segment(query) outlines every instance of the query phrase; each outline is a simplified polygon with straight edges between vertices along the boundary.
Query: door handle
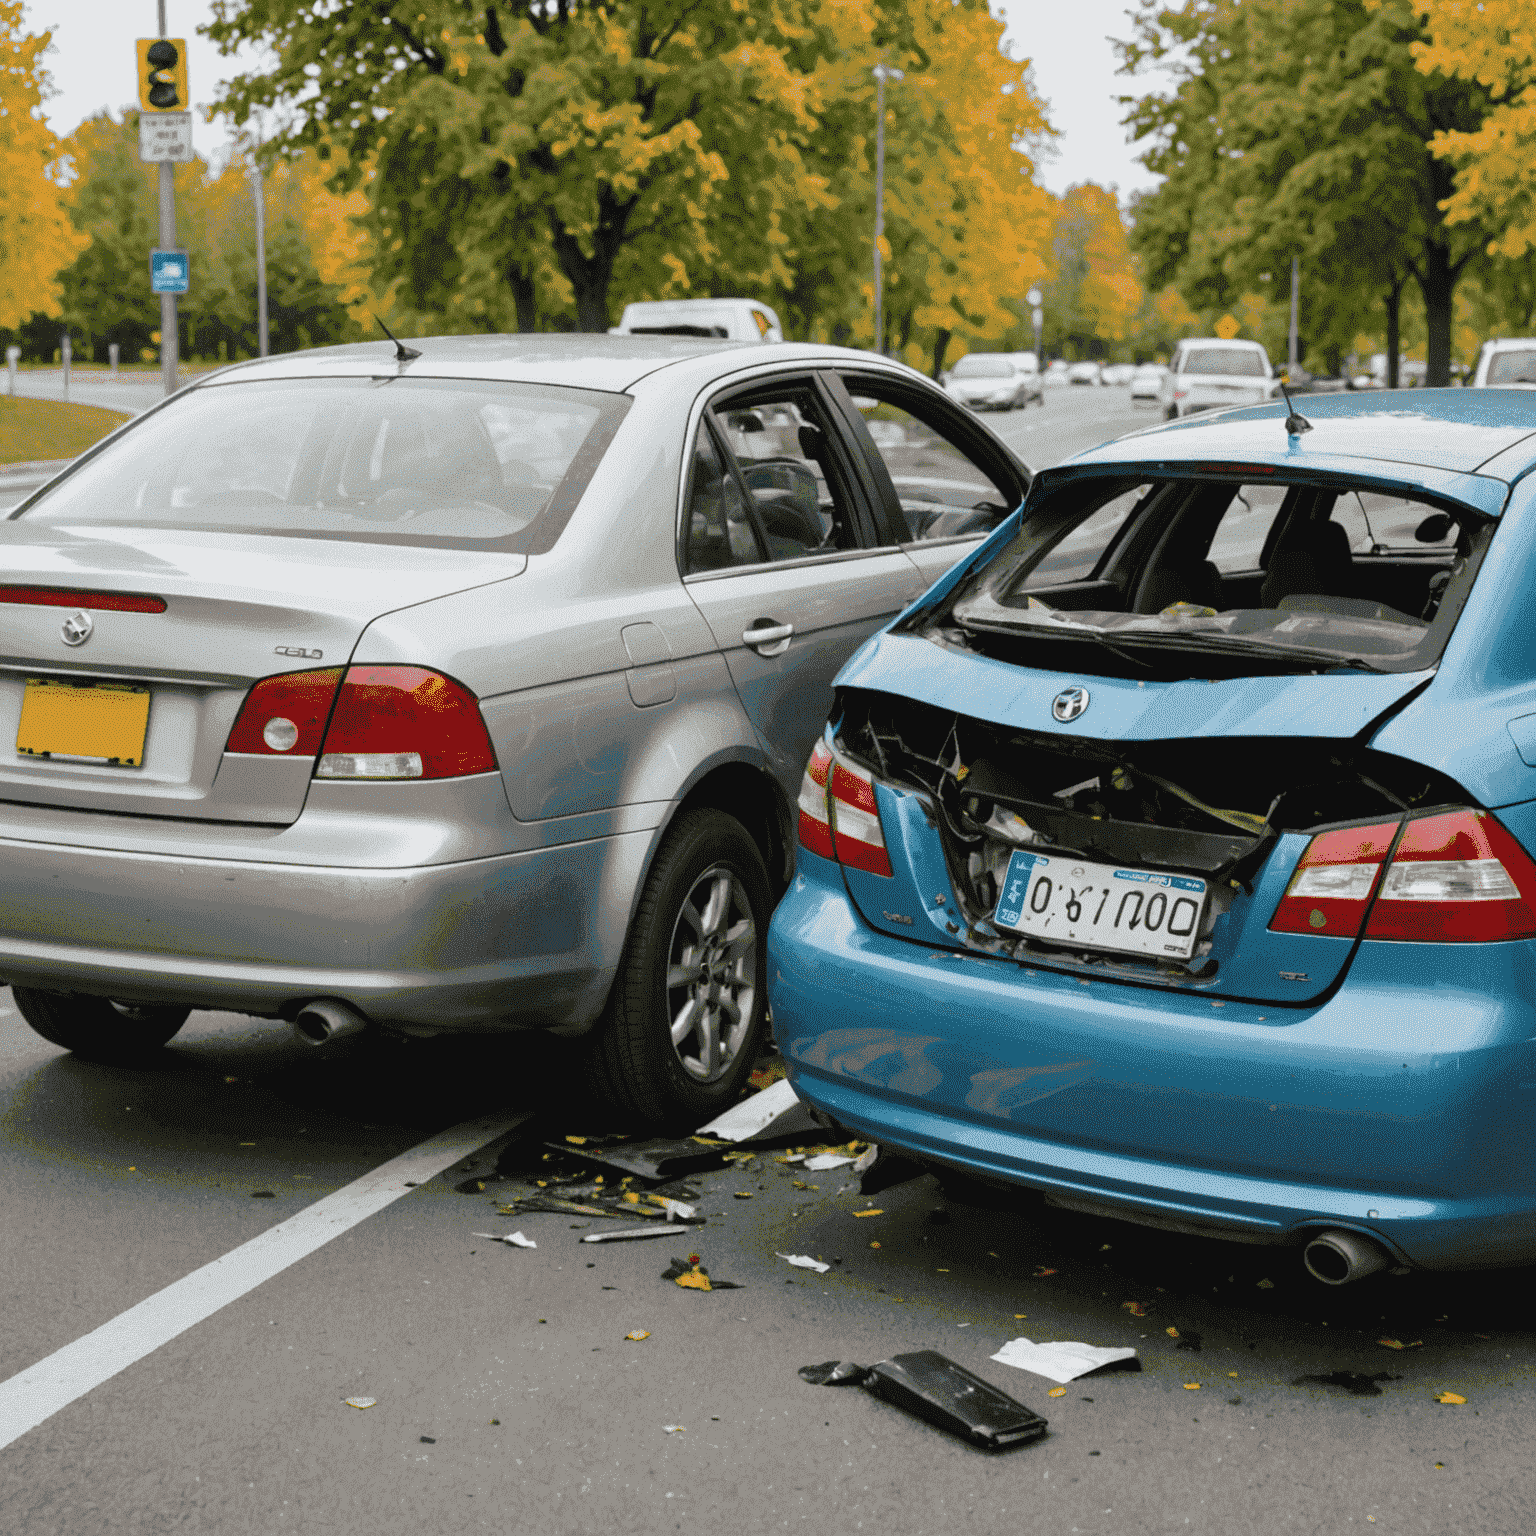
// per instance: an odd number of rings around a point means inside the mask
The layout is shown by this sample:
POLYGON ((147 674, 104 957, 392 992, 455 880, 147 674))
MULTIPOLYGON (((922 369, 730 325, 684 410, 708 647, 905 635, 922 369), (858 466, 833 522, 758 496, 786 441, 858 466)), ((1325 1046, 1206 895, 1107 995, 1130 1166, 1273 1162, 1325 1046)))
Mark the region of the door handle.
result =
POLYGON ((794 624, 779 623, 771 618, 761 618, 753 621, 753 626, 742 633, 743 643, 765 658, 771 658, 783 654, 788 648, 794 633, 794 624))

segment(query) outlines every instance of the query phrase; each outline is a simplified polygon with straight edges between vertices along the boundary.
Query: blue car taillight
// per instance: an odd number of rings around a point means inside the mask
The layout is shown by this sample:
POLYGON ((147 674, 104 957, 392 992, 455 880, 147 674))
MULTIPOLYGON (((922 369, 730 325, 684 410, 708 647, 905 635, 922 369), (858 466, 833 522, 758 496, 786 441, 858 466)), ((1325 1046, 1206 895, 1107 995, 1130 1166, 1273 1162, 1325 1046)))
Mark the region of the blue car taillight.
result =
POLYGON ((1490 942, 1536 937, 1536 865, 1510 832, 1488 812, 1465 809, 1410 819, 1393 854, 1366 926, 1366 938, 1426 942, 1490 942))
POLYGON ((1355 938, 1359 933, 1401 822, 1392 822, 1324 831, 1314 836, 1302 856, 1270 922, 1270 931, 1321 934, 1332 937, 1355 938))
POLYGON ((1503 825, 1485 811, 1462 809, 1367 826, 1328 830, 1313 836, 1269 924, 1271 931, 1354 938, 1364 931, 1365 938, 1421 942, 1489 942, 1536 937, 1536 864, 1503 825))
POLYGON ((871 774, 835 756, 824 741, 819 741, 808 762, 799 798, 799 842, 810 851, 854 869, 889 878, 893 875, 883 833, 871 774))

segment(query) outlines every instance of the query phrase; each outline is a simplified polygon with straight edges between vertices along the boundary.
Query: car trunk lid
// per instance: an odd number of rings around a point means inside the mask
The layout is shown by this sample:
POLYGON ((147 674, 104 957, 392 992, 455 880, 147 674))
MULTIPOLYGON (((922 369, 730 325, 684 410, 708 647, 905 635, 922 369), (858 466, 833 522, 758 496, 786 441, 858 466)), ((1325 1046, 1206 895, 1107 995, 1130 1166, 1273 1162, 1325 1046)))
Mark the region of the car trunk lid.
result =
POLYGON ((229 757, 223 750, 249 686, 273 674, 345 665, 364 627, 384 613, 515 576, 527 565, 524 555, 166 529, 51 527, 9 522, 0 528, 0 800, 146 815, 283 823, 296 819, 307 795, 312 759, 229 757), (143 715, 141 757, 129 766, 99 760, 56 733, 76 701, 56 685, 89 686, 92 707, 143 715), (69 750, 44 755, 51 733, 69 750), (42 702, 40 685, 52 682, 56 690, 42 702))
POLYGON ((1090 677, 1092 707, 1067 724, 1052 717, 1051 700, 1082 682, 1061 674, 977 671, 986 658, 949 656, 929 642, 887 636, 843 678, 839 749, 873 774, 892 871, 889 878, 845 868, 849 891, 870 924, 896 936, 1103 978, 1280 1004, 1312 1002, 1337 982, 1355 949, 1354 933, 1271 931, 1270 922, 1312 837, 1320 828, 1393 824, 1409 806, 1467 802, 1462 788, 1424 765, 1364 747, 1360 733, 1424 682, 1420 676, 1358 674, 1138 684, 1090 677), (1073 939, 1001 924, 998 909, 1010 876, 1021 872, 1015 856, 1066 861, 1059 872, 1098 892, 1105 924, 1122 907, 1132 923, 1164 891, 1160 919, 1182 891, 1195 894, 1202 915, 1193 937, 1173 946, 1084 927, 1073 939), (1141 952, 1117 952, 1106 944, 1135 942, 1141 952))

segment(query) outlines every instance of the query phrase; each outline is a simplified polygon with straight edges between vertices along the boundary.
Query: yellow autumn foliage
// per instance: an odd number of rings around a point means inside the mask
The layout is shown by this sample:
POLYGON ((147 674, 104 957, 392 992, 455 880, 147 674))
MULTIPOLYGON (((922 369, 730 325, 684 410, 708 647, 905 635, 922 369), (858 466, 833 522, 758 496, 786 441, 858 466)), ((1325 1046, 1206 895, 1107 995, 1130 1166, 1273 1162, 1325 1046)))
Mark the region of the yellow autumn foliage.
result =
POLYGON ((1446 205, 1448 223, 1481 220, 1496 233, 1488 246, 1489 254, 1517 258, 1536 248, 1536 7, 1527 0, 1420 0, 1427 17, 1429 41, 1414 48, 1418 69, 1477 82, 1490 91, 1495 103, 1474 132, 1441 130, 1434 135, 1432 148, 1458 168, 1455 191, 1446 205))
POLYGON ((41 58, 50 46, 51 34, 26 32, 22 0, 0 0, 0 327, 15 328, 33 314, 57 315, 61 296, 58 275, 87 243, 71 225, 57 176, 58 142, 41 117, 41 102, 50 82, 41 58))

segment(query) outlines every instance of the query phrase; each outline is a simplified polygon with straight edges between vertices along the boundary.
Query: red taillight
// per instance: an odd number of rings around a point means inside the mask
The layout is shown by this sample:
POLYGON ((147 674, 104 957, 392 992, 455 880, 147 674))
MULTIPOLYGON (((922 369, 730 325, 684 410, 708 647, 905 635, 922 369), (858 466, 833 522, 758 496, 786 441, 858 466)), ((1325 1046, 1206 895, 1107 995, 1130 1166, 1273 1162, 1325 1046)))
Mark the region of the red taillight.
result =
POLYGON ((1271 931, 1305 933, 1351 938, 1357 937, 1400 822, 1394 822, 1325 831, 1314 836, 1307 847, 1269 925, 1271 931))
POLYGON ((833 839, 838 861, 846 866, 890 878, 893 873, 885 845, 872 778, 869 772, 835 760, 828 783, 833 839))
POLYGON ((347 669, 325 737, 315 777, 333 779, 438 779, 493 771, 496 765, 493 749, 475 697, 460 684, 440 674, 413 666, 354 666, 347 669))
POLYGON ((142 594, 84 591, 56 588, 5 584, 0 586, 0 603, 37 606, 80 608, 95 610, 160 614, 166 611, 167 603, 161 598, 142 594))
POLYGON ((836 856, 833 844, 827 801, 827 783, 832 763, 832 755, 824 740, 818 740, 805 770, 799 797, 798 840, 808 850, 828 860, 835 860, 836 856))
POLYGON ((1410 819, 1394 852, 1365 929, 1367 939, 1431 942, 1488 942, 1536 937, 1536 866, 1513 836, 1489 813, 1467 809, 1410 819))
POLYGON ((233 726, 226 747, 227 752, 312 758, 320 749, 328 719, 342 674, 341 667, 321 670, 284 674, 262 679, 250 691, 233 726))

